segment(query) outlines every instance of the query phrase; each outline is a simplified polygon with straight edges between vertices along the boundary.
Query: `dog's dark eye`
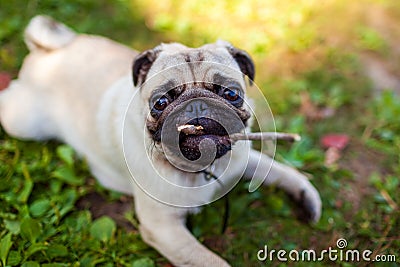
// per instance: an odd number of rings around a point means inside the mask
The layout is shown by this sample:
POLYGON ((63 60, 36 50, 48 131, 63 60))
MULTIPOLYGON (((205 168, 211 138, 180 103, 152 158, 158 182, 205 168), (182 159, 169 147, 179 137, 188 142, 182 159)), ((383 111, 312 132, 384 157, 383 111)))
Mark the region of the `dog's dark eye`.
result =
POLYGON ((239 100, 240 99, 240 95, 238 90, 236 89, 230 89, 226 88, 223 93, 223 97, 227 100, 231 102, 235 102, 239 100))
POLYGON ((168 98, 165 96, 163 96, 159 98, 154 104, 154 108, 159 111, 162 111, 168 106, 169 102, 168 98))

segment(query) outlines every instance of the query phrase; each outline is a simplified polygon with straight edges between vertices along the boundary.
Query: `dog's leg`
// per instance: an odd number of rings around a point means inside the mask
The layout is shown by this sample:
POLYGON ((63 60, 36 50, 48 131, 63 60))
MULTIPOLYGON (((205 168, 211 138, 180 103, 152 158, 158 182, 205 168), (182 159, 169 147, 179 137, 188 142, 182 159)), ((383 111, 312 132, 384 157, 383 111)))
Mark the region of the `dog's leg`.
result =
POLYGON ((174 207, 165 205, 152 199, 144 193, 138 190, 135 194, 135 202, 136 210, 140 223, 140 232, 144 241, 156 249, 176 266, 180 267, 185 266, 191 267, 210 266, 216 267, 223 266, 229 266, 224 260, 209 250, 204 246, 186 229, 185 225, 186 209, 181 209, 174 207))
POLYGON ((244 178, 249 179, 255 178, 256 179, 264 179, 263 185, 277 184, 276 185, 284 190, 294 198, 304 209, 308 220, 315 222, 319 220, 321 213, 321 200, 318 192, 305 176, 296 170, 290 167, 275 161, 269 157, 255 150, 251 150, 250 152, 248 164, 244 174, 244 178))
POLYGON ((10 86, 0 93, 0 122, 8 134, 23 139, 28 139, 41 140, 51 138, 55 136, 56 128, 43 110, 43 104, 41 96, 31 88, 27 88, 18 80, 16 80, 11 82, 10 86))
POLYGON ((41 95, 44 89, 41 84, 40 80, 43 80, 43 73, 49 66, 42 70, 35 63, 41 61, 43 54, 63 47, 72 42, 76 36, 75 32, 64 25, 55 21, 49 17, 43 16, 36 16, 31 20, 24 32, 25 42, 32 53, 40 52, 40 53, 25 59, 24 64, 19 75, 19 80, 13 80, 9 87, 0 93, 0 122, 8 133, 13 136, 23 139, 27 139, 42 140, 57 137, 57 128, 49 117, 49 111, 45 111, 46 107, 45 99, 47 95, 41 95), (24 69, 33 69, 35 72, 25 71, 24 69), (35 88, 36 84, 39 89, 35 88))

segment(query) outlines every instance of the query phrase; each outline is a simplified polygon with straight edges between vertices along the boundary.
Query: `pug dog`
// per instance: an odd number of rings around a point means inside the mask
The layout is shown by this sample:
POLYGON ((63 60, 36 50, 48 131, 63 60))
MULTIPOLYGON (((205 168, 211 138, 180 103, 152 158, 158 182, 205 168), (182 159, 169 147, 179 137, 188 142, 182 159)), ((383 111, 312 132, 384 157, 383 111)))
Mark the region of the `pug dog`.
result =
POLYGON ((156 249, 175 266, 230 266, 227 262, 197 241, 185 226, 186 215, 198 211, 199 207, 216 199, 215 195, 223 196, 239 179, 263 179, 263 185, 274 184, 287 192, 303 207, 310 221, 315 222, 321 217, 321 202, 318 192, 303 174, 251 148, 251 141, 232 142, 230 135, 250 130, 251 123, 251 109, 246 94, 246 85, 254 79, 254 64, 247 53, 224 41, 220 41, 197 48, 190 48, 178 43, 164 44, 140 53, 104 37, 80 34, 46 16, 35 16, 25 30, 25 41, 31 53, 24 59, 18 78, 12 81, 7 89, 0 93, 0 123, 9 135, 22 139, 40 140, 57 139, 70 145, 88 161, 92 174, 107 188, 134 196, 136 214, 140 224, 140 232, 144 241, 156 249), (205 179, 210 176, 216 179, 205 179))

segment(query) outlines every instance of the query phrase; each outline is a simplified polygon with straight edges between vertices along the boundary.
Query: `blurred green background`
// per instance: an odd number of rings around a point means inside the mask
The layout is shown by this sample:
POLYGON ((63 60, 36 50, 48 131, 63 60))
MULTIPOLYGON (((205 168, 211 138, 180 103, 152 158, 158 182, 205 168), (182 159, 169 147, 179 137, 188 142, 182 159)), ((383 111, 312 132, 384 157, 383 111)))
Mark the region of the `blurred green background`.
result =
MULTIPOLYGON (((223 202, 219 201, 205 208, 202 213, 193 217, 193 232, 201 241, 227 259, 234 266, 262 266, 266 264, 257 260, 255 253, 265 245, 275 249, 314 249, 318 251, 329 247, 336 248, 336 240, 341 237, 347 239, 349 249, 370 249, 375 254, 396 254, 397 263, 374 263, 380 266, 397 266, 400 261, 399 213, 400 137, 400 1, 394 0, 310 0, 288 1, 281 0, 217 1, 138 0, 16 1, 0 0, 0 70, 16 77, 24 57, 28 52, 23 43, 23 29, 34 14, 47 14, 65 23, 79 32, 104 35, 142 51, 163 42, 181 42, 189 46, 197 46, 220 39, 224 39, 249 52, 256 63, 256 82, 268 100, 275 117, 277 130, 300 133, 304 139, 296 144, 279 143, 276 158, 294 166, 305 172, 320 191, 324 207, 322 218, 318 225, 310 226, 295 219, 296 208, 289 198, 275 188, 263 188, 252 194, 247 193, 247 183, 240 183, 230 196, 232 202, 230 224, 225 234, 220 233, 223 202), (324 163, 326 155, 319 139, 330 132, 349 135, 351 141, 335 164, 328 166, 324 163)), ((0 131, 0 263, 4 266, 168 266, 167 261, 141 241, 131 204, 131 199, 101 188, 91 176, 84 161, 77 158, 72 149, 56 142, 39 143, 18 141, 0 131)), ((324 261, 316 262, 290 263, 297 266, 357 266, 364 263, 324 261)), ((279 261, 272 261, 271 266, 280 266, 279 261)))

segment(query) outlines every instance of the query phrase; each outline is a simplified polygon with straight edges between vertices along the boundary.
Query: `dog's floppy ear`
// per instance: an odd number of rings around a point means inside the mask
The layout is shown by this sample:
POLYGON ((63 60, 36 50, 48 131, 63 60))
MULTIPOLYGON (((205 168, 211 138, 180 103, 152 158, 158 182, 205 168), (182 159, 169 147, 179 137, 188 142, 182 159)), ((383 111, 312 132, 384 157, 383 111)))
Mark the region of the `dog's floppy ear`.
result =
POLYGON ((255 69, 253 60, 251 58, 248 53, 235 47, 231 45, 227 45, 227 49, 234 59, 235 59, 239 66, 241 71, 249 77, 251 81, 250 82, 254 80, 255 74, 255 69))
POLYGON ((160 51, 159 47, 156 47, 156 48, 148 50, 145 51, 136 56, 133 63, 132 72, 134 85, 137 86, 142 85, 145 80, 149 70, 156 59, 160 51))

